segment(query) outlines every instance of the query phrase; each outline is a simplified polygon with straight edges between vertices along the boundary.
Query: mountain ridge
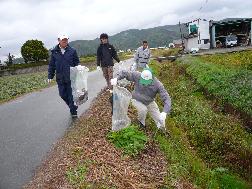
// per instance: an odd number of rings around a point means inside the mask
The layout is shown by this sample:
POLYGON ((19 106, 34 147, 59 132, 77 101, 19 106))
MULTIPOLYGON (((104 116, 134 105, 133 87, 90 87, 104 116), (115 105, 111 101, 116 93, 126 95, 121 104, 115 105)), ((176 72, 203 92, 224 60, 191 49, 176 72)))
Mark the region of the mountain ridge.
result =
MULTIPOLYGON (((111 43, 118 50, 122 50, 126 51, 128 49, 135 49, 140 46, 143 40, 147 40, 149 44, 150 47, 169 46, 167 45, 176 39, 179 39, 181 35, 179 25, 166 25, 162 26, 159 26, 151 28, 143 29, 130 29, 123 31, 111 36, 109 36, 109 43, 111 43)), ((96 54, 97 49, 100 43, 100 42, 99 38, 96 38, 92 40, 78 40, 72 41, 68 44, 76 49, 79 56, 82 56, 96 54)), ((186 31, 184 26, 182 23, 181 27, 183 32, 186 31)))

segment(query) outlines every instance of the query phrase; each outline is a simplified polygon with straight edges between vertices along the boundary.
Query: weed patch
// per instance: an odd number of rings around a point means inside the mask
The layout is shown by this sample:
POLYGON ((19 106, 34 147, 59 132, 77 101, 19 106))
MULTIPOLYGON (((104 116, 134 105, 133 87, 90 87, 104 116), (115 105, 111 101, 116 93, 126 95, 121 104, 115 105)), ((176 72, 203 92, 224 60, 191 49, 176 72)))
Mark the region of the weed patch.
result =
POLYGON ((125 155, 134 156, 138 155, 145 147, 146 144, 148 140, 148 138, 143 132, 138 130, 137 126, 130 126, 128 127, 123 129, 119 131, 114 132, 112 131, 109 133, 107 137, 109 141, 113 143, 117 148, 121 148, 123 151, 123 152, 125 155))

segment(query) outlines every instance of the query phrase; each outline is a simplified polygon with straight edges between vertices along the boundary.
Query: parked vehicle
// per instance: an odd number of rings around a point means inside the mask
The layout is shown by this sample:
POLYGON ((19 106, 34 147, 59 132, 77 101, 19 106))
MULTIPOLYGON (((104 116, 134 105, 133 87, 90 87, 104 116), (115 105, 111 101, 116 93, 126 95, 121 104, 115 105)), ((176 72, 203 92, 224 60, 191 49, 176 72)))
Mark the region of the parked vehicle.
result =
POLYGON ((237 36, 235 35, 229 35, 226 37, 225 44, 226 47, 230 47, 237 46, 237 36))

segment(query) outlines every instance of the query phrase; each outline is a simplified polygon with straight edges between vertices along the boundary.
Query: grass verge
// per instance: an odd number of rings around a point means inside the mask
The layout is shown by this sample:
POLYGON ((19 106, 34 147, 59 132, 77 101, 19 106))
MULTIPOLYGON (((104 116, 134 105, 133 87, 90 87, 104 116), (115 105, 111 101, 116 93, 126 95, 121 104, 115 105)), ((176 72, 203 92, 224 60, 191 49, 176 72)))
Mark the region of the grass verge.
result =
POLYGON ((225 65, 220 64, 216 63, 216 64, 209 62, 205 62, 199 57, 192 57, 186 56, 188 57, 182 59, 178 62, 186 69, 186 73, 193 77, 199 85, 203 87, 209 93, 221 100, 222 104, 228 103, 232 105, 236 109, 247 114, 248 116, 252 117, 252 84, 251 86, 252 80, 252 71, 241 67, 231 68, 225 65))
MULTIPOLYGON (((207 100, 203 94, 197 90, 200 86, 191 81, 184 73, 176 63, 165 62, 161 64, 154 61, 150 65, 155 71, 156 75, 161 81, 171 96, 172 100, 172 112, 168 119, 167 126, 171 133, 171 137, 167 138, 162 135, 158 134, 155 139, 159 142, 161 148, 165 153, 170 166, 168 168, 168 181, 171 187, 178 187, 184 184, 189 187, 212 188, 223 188, 224 185, 241 188, 250 188, 252 182, 251 177, 252 169, 251 165, 252 159, 252 136, 245 131, 242 127, 241 121, 234 117, 228 115, 224 115, 220 112, 215 112, 212 108, 211 101, 207 100), (188 186, 188 182, 193 184, 188 186)), ((149 120, 150 125, 154 128, 154 123, 149 120)))

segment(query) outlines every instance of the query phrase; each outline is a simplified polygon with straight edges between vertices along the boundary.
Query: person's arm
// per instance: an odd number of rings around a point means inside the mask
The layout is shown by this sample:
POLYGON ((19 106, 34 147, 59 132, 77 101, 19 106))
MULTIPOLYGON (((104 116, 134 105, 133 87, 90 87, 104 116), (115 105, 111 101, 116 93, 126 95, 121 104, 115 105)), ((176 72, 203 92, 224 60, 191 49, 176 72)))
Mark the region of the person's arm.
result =
POLYGON ((74 66, 78 66, 80 62, 79 63, 79 58, 77 54, 77 52, 78 51, 74 50, 73 60, 74 64, 74 66))
POLYGON ((101 58, 100 47, 98 47, 97 52, 97 66, 101 67, 99 66, 101 66, 101 58))
POLYGON ((56 67, 55 63, 55 59, 53 55, 53 52, 51 55, 50 63, 49 61, 48 74, 48 79, 53 79, 53 78, 55 74, 56 67))
POLYGON ((168 115, 171 109, 171 99, 168 93, 161 82, 160 83, 159 88, 158 88, 161 99, 162 100, 164 105, 163 110, 163 112, 167 113, 168 115))
POLYGON ((141 73, 137 72, 131 72, 123 70, 124 71, 121 71, 118 75, 117 79, 120 80, 125 78, 126 79, 129 81, 137 82, 136 81, 137 79, 139 74, 141 73))
POLYGON ((139 54, 138 50, 138 48, 134 56, 134 60, 137 64, 138 62, 139 56, 138 52, 139 54))
POLYGON ((148 51, 148 59, 147 63, 149 64, 150 60, 151 52, 149 48, 148 51))
POLYGON ((114 45, 111 45, 112 51, 112 56, 119 64, 120 60, 114 47, 112 46, 114 45))

